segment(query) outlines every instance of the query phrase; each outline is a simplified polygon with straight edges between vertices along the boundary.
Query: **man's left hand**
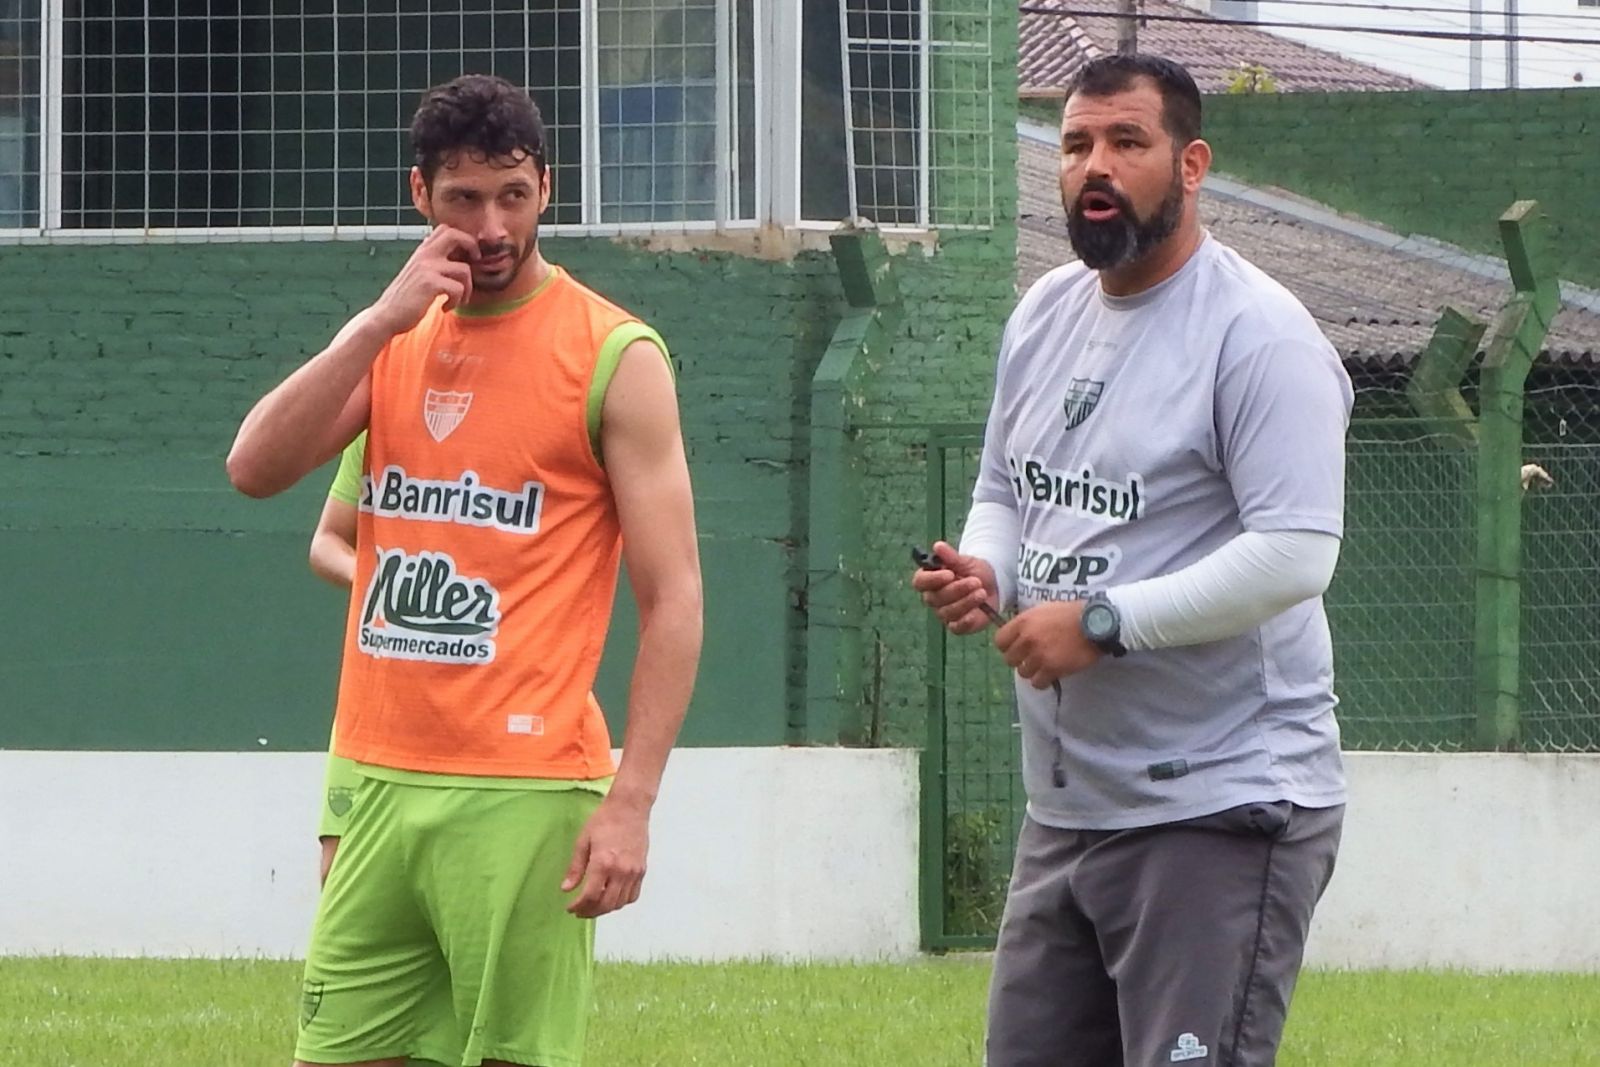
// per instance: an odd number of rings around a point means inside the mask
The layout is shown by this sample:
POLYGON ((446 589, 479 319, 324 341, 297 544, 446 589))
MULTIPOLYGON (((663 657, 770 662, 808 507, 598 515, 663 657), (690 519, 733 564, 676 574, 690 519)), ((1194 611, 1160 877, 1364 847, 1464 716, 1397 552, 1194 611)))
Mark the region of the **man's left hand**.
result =
POLYGON ((586 823, 575 845, 573 858, 561 887, 562 892, 570 892, 582 885, 582 890, 566 909, 580 918, 596 918, 621 908, 638 900, 646 868, 649 809, 613 794, 602 801, 586 823))
POLYGON ((1056 601, 1037 605, 1020 613, 998 630, 993 640, 1008 665, 1037 689, 1045 689, 1062 678, 1084 670, 1104 654, 1083 635, 1080 620, 1083 610, 1083 601, 1056 601))

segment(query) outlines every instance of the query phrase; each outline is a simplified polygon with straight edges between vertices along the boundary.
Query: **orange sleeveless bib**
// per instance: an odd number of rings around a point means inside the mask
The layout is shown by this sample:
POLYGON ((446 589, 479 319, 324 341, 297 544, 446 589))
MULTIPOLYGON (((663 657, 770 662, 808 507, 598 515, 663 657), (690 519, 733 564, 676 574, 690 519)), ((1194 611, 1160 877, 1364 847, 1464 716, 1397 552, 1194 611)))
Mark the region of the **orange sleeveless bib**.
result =
POLYGON ((394 338, 374 363, 366 466, 358 520, 358 555, 339 691, 335 750, 340 756, 380 766, 447 774, 586 779, 614 773, 608 730, 591 691, 610 617, 621 549, 620 529, 606 474, 592 452, 586 408, 599 354, 608 334, 634 318, 554 268, 555 276, 526 303, 501 315, 472 317, 432 309, 414 330, 394 338))

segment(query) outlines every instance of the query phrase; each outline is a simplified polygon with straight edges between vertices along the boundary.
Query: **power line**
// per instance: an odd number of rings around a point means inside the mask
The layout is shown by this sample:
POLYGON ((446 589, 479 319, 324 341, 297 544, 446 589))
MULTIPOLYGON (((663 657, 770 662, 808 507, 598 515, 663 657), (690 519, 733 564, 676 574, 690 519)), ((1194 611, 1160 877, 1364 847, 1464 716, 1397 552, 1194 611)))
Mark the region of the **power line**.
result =
MULTIPOLYGON (((1272 3, 1295 7, 1317 7, 1414 13, 1422 14, 1431 22, 1451 25, 1442 15, 1472 16, 1470 9, 1421 5, 1380 3, 1374 4, 1361 3, 1356 0, 1257 0, 1262 3, 1272 3)), ((1523 12, 1519 11, 1515 15, 1523 25, 1530 26, 1540 20, 1568 20, 1588 22, 1600 22, 1600 15, 1523 12)), ((1560 54, 1587 61, 1599 58, 1567 47, 1556 49, 1560 54)), ((1479 12, 1483 18, 1505 18, 1512 13, 1503 8, 1479 12)), ((1518 68, 1531 66, 1533 61, 1519 60, 1518 68)))
MULTIPOLYGON (((1470 9, 1432 6, 1382 3, 1368 4, 1347 0, 1259 0, 1259 2, 1287 6, 1295 6, 1441 14, 1451 14, 1466 17, 1471 15, 1470 9)), ((1600 15, 1584 14, 1542 14, 1518 10, 1515 14, 1520 19, 1552 19, 1600 22, 1600 15)), ((1479 12, 1484 17, 1502 18, 1508 14, 1504 8, 1479 12)))
MULTIPOLYGON (((1353 58, 1368 61, 1379 61, 1453 77, 1466 77, 1466 58, 1460 54, 1428 49, 1413 45, 1419 52, 1394 54, 1342 47, 1339 54, 1353 58), (1423 61, 1413 55, 1418 55, 1431 59, 1460 61, 1448 66, 1423 61)), ((1523 57, 1519 61, 1519 66, 1524 70, 1548 77, 1569 79, 1574 72, 1571 66, 1553 59, 1531 59, 1523 57)))
POLYGON ((1446 66, 1436 63, 1430 63, 1407 57, 1397 57, 1351 49, 1343 49, 1340 53, 1359 60, 1385 60, 1410 68, 1440 75, 1447 75, 1452 78, 1465 78, 1467 73, 1464 57, 1455 57, 1447 56, 1443 53, 1429 52, 1427 56, 1441 58, 1460 58, 1461 62, 1457 65, 1446 66))
POLYGON ((1577 38, 1514 34, 1473 33, 1464 31, 1409 29, 1361 26, 1350 26, 1284 21, 1230 19, 1207 16, 1184 16, 1141 13, 1126 14, 1120 12, 1071 8, 1046 8, 1023 4, 1019 8, 1020 13, 1075 18, 1136 18, 1144 22, 1208 25, 1233 25, 1251 28, 1287 28, 1333 32, 1359 33, 1398 37, 1469 41, 1508 42, 1600 46, 1600 38, 1577 38))
MULTIPOLYGON (((1435 78, 1466 79, 1467 73, 1465 57, 1436 52, 1423 53, 1426 57, 1443 60, 1455 59, 1459 62, 1447 66, 1437 62, 1427 62, 1408 54, 1398 55, 1342 47, 1339 54, 1381 67, 1385 62, 1399 67, 1398 73, 1421 72, 1435 78)), ((1519 60, 1521 70, 1543 79, 1561 81, 1564 86, 1572 84, 1573 67, 1550 60, 1529 59, 1524 57, 1519 60)))
MULTIPOLYGON (((1443 25, 1448 28, 1452 26, 1451 22, 1433 11, 1448 11, 1458 14, 1469 14, 1458 9, 1429 8, 1417 6, 1397 6, 1383 5, 1383 9, 1422 12, 1421 17, 1432 23, 1443 25)), ((1320 6, 1325 5, 1352 8, 1364 8, 1370 6, 1345 0, 1262 0, 1262 2, 1272 2, 1303 6, 1320 6)), ((1546 45, 1547 51, 1585 62, 1600 60, 1600 56, 1592 52, 1583 52, 1570 46, 1546 45)), ((1533 60, 1518 60, 1518 69, 1533 67, 1533 60)), ((1485 12, 1488 17, 1502 17, 1507 13, 1503 11, 1485 12)), ((1525 24, 1541 16, 1520 16, 1525 24)), ((1409 46, 1420 49, 1426 46, 1411 41, 1409 46)), ((1555 19, 1562 16, 1548 16, 1555 19)), ((1443 51, 1436 54, 1448 54, 1443 51)))

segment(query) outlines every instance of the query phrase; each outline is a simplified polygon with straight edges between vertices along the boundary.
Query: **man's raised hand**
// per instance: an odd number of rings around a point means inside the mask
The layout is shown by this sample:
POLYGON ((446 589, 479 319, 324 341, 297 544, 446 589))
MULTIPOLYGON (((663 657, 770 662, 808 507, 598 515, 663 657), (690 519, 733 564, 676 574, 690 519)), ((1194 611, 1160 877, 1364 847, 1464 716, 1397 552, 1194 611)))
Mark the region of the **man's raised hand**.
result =
POLYGON ((395 335, 415 327, 426 311, 440 295, 446 296, 445 309, 449 310, 466 302, 472 294, 471 264, 479 258, 478 241, 463 231, 446 226, 438 226, 422 241, 373 306, 384 325, 395 335))

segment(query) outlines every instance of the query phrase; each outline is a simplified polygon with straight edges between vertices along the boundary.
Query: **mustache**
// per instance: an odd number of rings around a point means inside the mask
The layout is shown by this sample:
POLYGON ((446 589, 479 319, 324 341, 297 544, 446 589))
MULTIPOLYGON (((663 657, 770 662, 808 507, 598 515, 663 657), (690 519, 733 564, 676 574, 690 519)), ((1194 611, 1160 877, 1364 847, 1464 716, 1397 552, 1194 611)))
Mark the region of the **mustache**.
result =
POLYGON ((508 243, 500 243, 492 245, 479 244, 480 258, 488 259, 504 254, 514 255, 516 251, 515 245, 508 243))
POLYGON ((1131 219, 1136 217, 1131 201, 1108 181, 1101 179, 1094 179, 1085 183, 1074 202, 1070 214, 1081 215, 1084 209, 1085 198, 1091 194, 1103 196, 1115 205, 1125 219, 1131 219))

